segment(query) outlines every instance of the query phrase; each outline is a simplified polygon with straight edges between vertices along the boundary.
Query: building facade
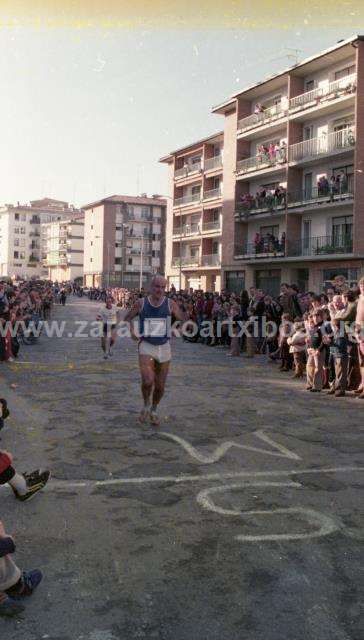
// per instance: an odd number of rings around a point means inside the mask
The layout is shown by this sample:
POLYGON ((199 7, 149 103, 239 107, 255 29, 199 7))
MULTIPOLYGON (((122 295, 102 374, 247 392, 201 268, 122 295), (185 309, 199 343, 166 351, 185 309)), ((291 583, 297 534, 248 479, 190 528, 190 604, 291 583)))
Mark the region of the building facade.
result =
POLYGON ((154 274, 159 273, 164 274, 165 264, 166 200, 158 196, 148 197, 144 194, 141 196, 112 196, 87 205, 83 208, 85 212, 84 243, 84 286, 123 286, 129 288, 138 287, 141 281, 145 286, 154 274))
POLYGON ((47 278, 54 282, 66 282, 73 281, 78 278, 83 278, 83 256, 84 234, 84 226, 83 213, 66 220, 43 223, 41 226, 41 233, 42 255, 43 265, 47 271, 47 278))
POLYGON ((173 152, 160 160, 169 165, 170 187, 173 199, 168 207, 166 237, 166 274, 169 285, 173 285, 178 289, 193 288, 213 291, 221 289, 221 247, 223 184, 223 134, 220 133, 173 152))
MULTIPOLYGON (((283 72, 239 92, 212 111, 224 117, 224 160, 222 168, 223 193, 222 197, 221 268, 222 286, 237 291, 254 285, 276 295, 282 282, 296 283, 303 289, 319 290, 341 274, 350 283, 356 282, 364 270, 364 143, 362 133, 364 126, 364 37, 355 36, 324 51, 283 72)), ((174 174, 172 187, 176 189, 176 178, 174 174)))
POLYGON ((29 205, 19 203, 15 205, 8 204, 0 208, 0 276, 20 279, 41 278, 47 278, 47 270, 42 261, 41 232, 41 224, 69 218, 79 211, 66 202, 47 198, 39 200, 31 201, 29 205))

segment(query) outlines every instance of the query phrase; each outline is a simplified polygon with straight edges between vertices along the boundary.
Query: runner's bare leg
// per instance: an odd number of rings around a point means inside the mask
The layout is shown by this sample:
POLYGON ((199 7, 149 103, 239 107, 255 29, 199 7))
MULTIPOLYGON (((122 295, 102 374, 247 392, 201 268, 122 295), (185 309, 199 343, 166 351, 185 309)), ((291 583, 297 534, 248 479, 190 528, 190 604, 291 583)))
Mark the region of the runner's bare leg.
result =
POLYGON ((157 414, 157 408, 164 394, 166 380, 168 375, 170 362, 169 361, 164 363, 155 362, 155 378, 151 411, 150 413, 152 425, 159 426, 160 422, 159 418, 157 414))
POLYGON ((150 411, 150 405, 152 392, 155 381, 155 363, 154 359, 147 355, 139 355, 139 362, 141 377, 141 387, 144 403, 144 407, 140 414, 139 421, 143 423, 148 419, 150 411))

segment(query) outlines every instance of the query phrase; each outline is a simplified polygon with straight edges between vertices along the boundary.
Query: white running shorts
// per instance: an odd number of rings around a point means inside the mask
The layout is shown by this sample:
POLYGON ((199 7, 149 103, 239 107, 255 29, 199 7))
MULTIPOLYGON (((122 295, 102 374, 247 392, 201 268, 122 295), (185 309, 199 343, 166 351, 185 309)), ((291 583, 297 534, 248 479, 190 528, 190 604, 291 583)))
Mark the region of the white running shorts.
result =
POLYGON ((171 361, 171 347, 169 342, 161 345, 154 345, 150 343, 143 339, 139 345, 139 355, 146 355, 151 357, 157 362, 161 364, 171 361))

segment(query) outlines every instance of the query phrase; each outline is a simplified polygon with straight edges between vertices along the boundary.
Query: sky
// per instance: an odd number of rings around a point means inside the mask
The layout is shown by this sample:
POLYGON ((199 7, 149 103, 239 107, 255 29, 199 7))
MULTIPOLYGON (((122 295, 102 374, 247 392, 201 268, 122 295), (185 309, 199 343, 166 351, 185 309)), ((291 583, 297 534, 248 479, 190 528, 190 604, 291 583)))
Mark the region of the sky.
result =
POLYGON ((174 28, 170 21, 165 25, 131 22, 129 27, 108 22, 80 27, 71 23, 62 25, 26 24, 19 20, 5 25, 0 22, 0 204, 24 202, 46 196, 82 205, 112 194, 168 194, 167 166, 158 162, 161 156, 223 128, 223 117, 211 113, 211 108, 242 88, 356 33, 364 33, 364 25, 318 26, 311 15, 309 22, 286 24, 284 28, 265 28, 263 20, 258 26, 244 23, 238 28, 219 26, 217 20, 211 25, 174 28))

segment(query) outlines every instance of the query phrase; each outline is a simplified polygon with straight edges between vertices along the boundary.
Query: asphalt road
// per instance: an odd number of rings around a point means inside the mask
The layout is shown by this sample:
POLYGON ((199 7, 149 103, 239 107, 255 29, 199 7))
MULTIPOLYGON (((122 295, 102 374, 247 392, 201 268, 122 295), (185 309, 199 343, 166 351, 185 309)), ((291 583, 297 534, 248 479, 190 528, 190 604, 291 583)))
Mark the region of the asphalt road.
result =
MULTIPOLYGON (((304 386, 262 359, 228 359, 224 349, 173 341, 173 360, 167 391, 161 406, 162 424, 159 431, 140 427, 136 419, 141 405, 135 344, 120 339, 113 360, 103 361, 98 338, 41 338, 36 346, 22 347, 20 362, 0 366, 0 393, 8 398, 12 413, 2 434, 1 446, 13 452, 19 471, 49 466, 54 476, 46 490, 28 503, 17 503, 6 487, 0 493, 0 517, 16 539, 18 566, 42 568, 46 577, 20 618, 0 621, 1 636, 10 640, 243 640, 362 640, 364 633, 363 598, 363 499, 364 460, 363 429, 364 403, 353 398, 335 398, 305 392, 304 386)), ((98 304, 71 298, 66 308, 56 307, 54 317, 67 323, 65 333, 74 332, 76 320, 94 320, 98 304)))

